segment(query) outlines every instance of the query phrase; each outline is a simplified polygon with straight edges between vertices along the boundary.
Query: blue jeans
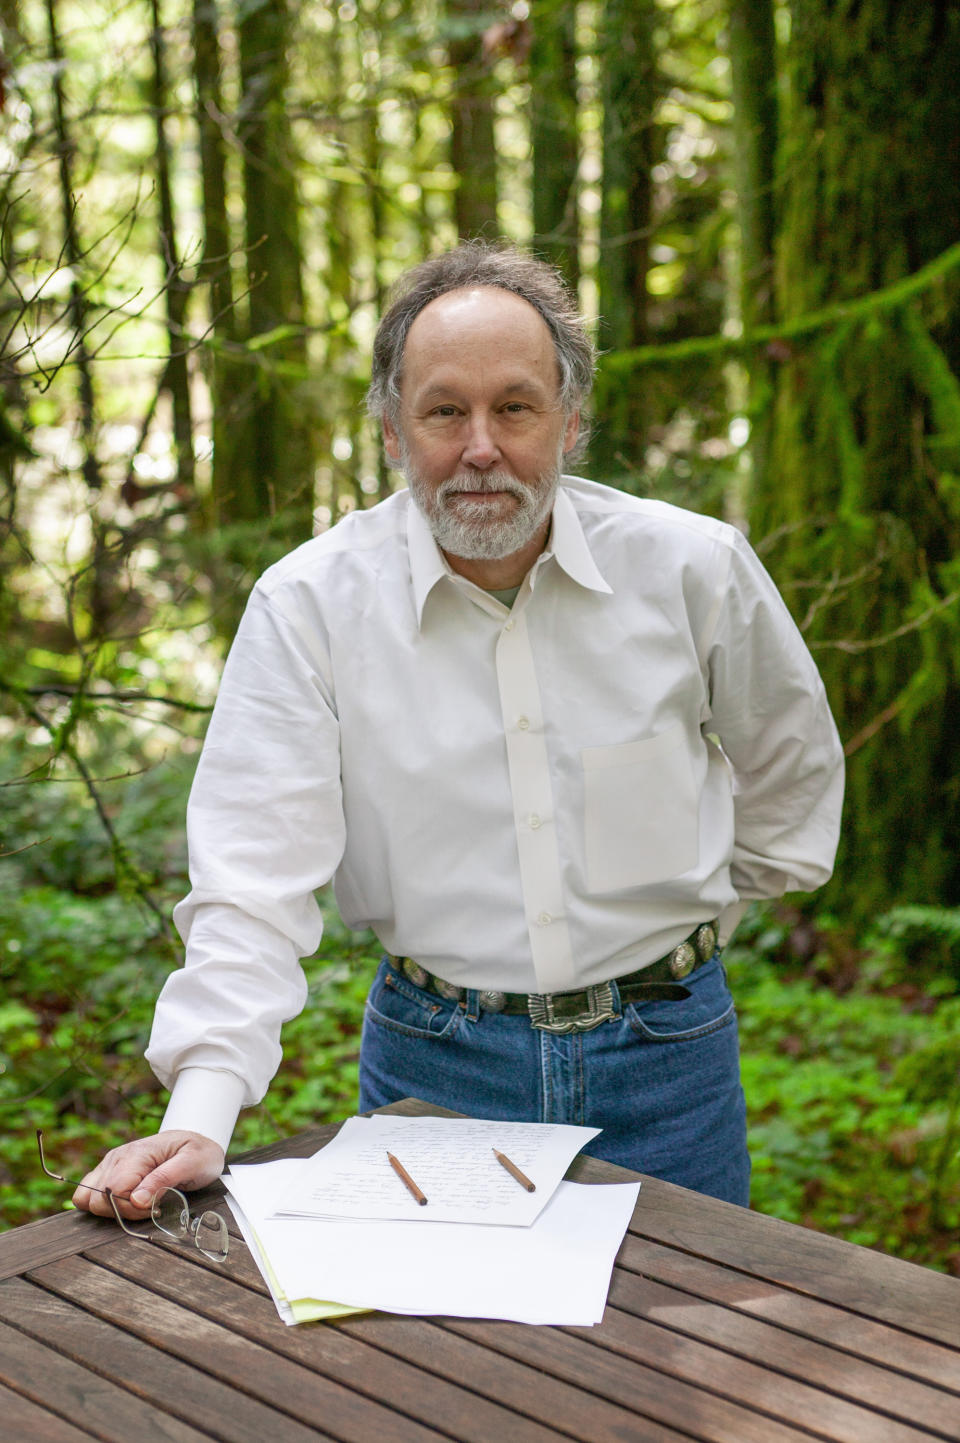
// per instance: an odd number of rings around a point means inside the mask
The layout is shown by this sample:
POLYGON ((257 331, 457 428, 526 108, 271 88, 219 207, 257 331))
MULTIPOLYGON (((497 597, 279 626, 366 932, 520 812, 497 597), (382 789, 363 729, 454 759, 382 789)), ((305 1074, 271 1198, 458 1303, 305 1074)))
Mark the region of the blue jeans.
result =
POLYGON ((691 994, 687 999, 621 1004, 613 984, 616 1018, 589 1031, 558 1035, 533 1028, 528 1017, 481 1012, 476 991, 468 991, 465 1004, 449 1001, 414 985, 386 960, 382 961, 367 1000, 360 1055, 360 1111, 366 1111, 410 1095, 478 1118, 571 1123, 602 1128, 584 1152, 734 1203, 748 1205, 750 1168, 734 1006, 718 954, 684 981, 691 994))

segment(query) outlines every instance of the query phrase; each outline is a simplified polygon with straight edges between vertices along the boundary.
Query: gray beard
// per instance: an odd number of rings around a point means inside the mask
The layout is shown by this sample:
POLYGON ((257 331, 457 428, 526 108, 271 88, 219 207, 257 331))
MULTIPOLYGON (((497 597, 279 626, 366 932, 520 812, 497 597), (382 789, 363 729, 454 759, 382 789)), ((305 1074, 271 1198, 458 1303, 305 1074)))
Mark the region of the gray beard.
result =
POLYGON ((532 487, 525 486, 507 472, 499 471, 473 475, 459 474, 449 478, 435 488, 425 483, 402 447, 401 460, 413 501, 424 516, 438 545, 442 550, 465 560, 500 560, 521 550, 529 543, 551 513, 560 476, 560 462, 540 477, 532 487), (493 517, 484 503, 455 499, 463 491, 506 492, 517 500, 517 505, 507 517, 493 517))

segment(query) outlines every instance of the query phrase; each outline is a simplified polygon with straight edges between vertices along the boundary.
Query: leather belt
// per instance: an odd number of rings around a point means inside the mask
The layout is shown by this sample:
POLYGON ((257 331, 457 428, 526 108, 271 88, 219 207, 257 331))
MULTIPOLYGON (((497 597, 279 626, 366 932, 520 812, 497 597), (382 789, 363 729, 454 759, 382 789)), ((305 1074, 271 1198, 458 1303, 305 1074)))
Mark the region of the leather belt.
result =
MULTIPOLYGON (((607 982, 571 991, 542 994, 514 993, 491 989, 480 989, 478 995, 481 1009, 493 1013, 528 1014, 532 1026, 554 1033, 589 1030, 603 1022, 616 1018, 611 983, 607 982)), ((615 980, 621 1003, 640 1000, 681 999, 691 994, 681 981, 713 956, 717 947, 717 924, 713 922, 702 924, 664 958, 615 980)), ((395 957, 390 960, 414 985, 465 1006, 468 989, 435 976, 411 958, 395 957)))

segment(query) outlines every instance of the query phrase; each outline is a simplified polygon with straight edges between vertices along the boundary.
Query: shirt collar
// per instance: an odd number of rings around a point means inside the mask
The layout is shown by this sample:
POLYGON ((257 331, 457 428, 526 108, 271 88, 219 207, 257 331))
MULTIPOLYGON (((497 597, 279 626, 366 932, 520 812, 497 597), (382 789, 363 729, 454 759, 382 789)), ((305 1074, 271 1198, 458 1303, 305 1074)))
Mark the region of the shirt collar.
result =
MULTIPOLYGON (((554 505, 549 547, 538 560, 538 565, 553 557, 570 578, 584 588, 612 595, 612 590, 600 572, 590 550, 574 505, 562 484, 558 489, 554 505)), ((418 626, 422 625, 423 610, 428 596, 439 580, 455 575, 443 556, 421 511, 409 496, 407 510, 407 534, 412 583, 418 626)))
POLYGON ((418 627, 422 625, 423 609, 428 596, 437 582, 452 573, 436 543, 426 519, 414 502, 412 496, 408 494, 407 513, 407 535, 412 584, 417 617, 418 627))
POLYGON ((562 484, 558 489, 553 512, 549 549, 565 572, 577 583, 587 589, 612 595, 612 589, 602 575, 591 552, 575 507, 569 493, 562 484))

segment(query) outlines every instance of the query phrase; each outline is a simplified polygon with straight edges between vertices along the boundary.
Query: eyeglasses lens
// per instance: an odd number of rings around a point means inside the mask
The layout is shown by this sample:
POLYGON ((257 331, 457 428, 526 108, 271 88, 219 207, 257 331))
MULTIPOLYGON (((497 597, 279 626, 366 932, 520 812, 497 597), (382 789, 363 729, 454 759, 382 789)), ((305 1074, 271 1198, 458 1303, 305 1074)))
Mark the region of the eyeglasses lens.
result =
POLYGON ((159 1230, 174 1238, 182 1238, 188 1234, 189 1210, 186 1198, 176 1188, 167 1188, 154 1197, 151 1209, 151 1219, 159 1230))
POLYGON ((228 1252, 228 1231, 224 1219, 216 1212, 209 1210, 201 1214, 194 1225, 195 1229, 195 1241, 198 1248, 205 1255, 215 1261, 224 1261, 228 1252))

